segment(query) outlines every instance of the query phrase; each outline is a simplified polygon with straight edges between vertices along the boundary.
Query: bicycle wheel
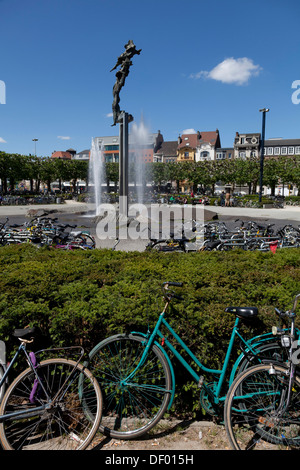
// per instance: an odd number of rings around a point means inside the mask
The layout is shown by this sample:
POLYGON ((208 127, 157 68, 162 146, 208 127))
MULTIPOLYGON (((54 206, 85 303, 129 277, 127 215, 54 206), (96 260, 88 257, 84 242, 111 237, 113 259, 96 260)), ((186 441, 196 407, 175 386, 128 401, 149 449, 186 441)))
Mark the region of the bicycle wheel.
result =
POLYGON ((296 376, 293 384, 290 405, 286 407, 286 401, 289 378, 288 369, 283 366, 267 364, 262 364, 248 369, 237 377, 228 391, 224 411, 225 427, 232 448, 236 450, 263 450, 300 447, 300 379, 296 376))
POLYGON ((288 358, 288 349, 284 348, 277 342, 273 342, 267 343, 256 346, 252 345, 254 352, 245 353, 244 359, 242 359, 238 368, 238 374, 242 373, 247 369, 255 365, 261 364, 262 362, 267 363, 274 363, 283 364, 287 362, 288 358))
POLYGON ((84 247, 88 249, 94 249, 95 247, 95 240, 91 235, 83 233, 81 233, 81 235, 75 238, 75 243, 79 244, 79 245, 84 247))
POLYGON ((101 391, 99 385, 90 372, 85 367, 70 360, 60 359, 51 359, 41 362, 36 370, 42 385, 38 384, 34 372, 29 368, 20 374, 9 387, 0 406, 0 416, 23 411, 22 415, 18 417, 12 416, 0 423, 0 440, 5 450, 83 450, 89 445, 97 431, 101 420, 102 402, 101 391))
POLYGON ((115 335, 101 342, 91 351, 89 367, 92 372, 99 382, 103 395, 103 414, 100 428, 101 432, 112 437, 122 439, 131 439, 139 437, 146 433, 161 419, 167 408, 170 399, 171 385, 171 374, 169 366, 165 358, 157 346, 153 345, 150 349, 144 362, 131 377, 130 375, 137 367, 145 349, 145 338, 132 335, 115 335))
MULTIPOLYGON (((3 384, 0 388, 0 404, 1 402, 5 392, 5 383, 3 383, 3 384)), ((0 381, 4 375, 4 370, 2 365, 0 363, 0 381)))

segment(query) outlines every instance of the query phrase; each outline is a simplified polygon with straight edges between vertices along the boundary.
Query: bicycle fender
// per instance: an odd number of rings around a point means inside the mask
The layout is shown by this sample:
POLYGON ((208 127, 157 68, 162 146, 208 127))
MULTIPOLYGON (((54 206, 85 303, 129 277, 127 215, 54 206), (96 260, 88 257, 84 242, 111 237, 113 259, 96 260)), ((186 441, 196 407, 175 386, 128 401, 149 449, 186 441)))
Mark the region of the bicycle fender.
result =
MULTIPOLYGON (((154 341, 154 343, 159 349, 164 356, 167 362, 170 369, 171 375, 172 384, 171 385, 171 397, 168 406, 168 410, 170 409, 173 403, 174 398, 175 394, 175 376, 174 369, 172 365, 172 363, 167 353, 163 347, 156 341, 154 341)), ((138 336, 142 337, 146 339, 147 335, 143 333, 139 332, 133 332, 129 333, 134 336, 138 336)))

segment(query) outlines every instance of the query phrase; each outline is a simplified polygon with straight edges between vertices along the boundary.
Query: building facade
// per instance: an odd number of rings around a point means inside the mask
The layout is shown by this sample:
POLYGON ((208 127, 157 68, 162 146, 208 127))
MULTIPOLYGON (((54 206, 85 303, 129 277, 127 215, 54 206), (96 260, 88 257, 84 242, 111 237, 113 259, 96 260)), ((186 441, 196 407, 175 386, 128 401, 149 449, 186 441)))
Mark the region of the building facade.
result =
POLYGON ((234 141, 234 158, 248 159, 252 157, 257 158, 260 153, 260 145, 261 141, 260 137, 260 133, 251 133, 239 134, 237 131, 234 141))
POLYGON ((300 139, 283 139, 276 138, 272 139, 265 140, 264 145, 264 156, 268 157, 285 156, 289 156, 300 155, 300 139))
POLYGON ((156 151, 153 156, 153 161, 156 162, 169 163, 173 163, 177 161, 177 152, 178 142, 176 141, 164 141, 156 151))
MULTIPOLYGON (((154 161, 153 157, 155 151, 163 139, 163 138, 159 130, 158 133, 147 134, 144 139, 138 139, 133 135, 129 133, 129 159, 135 155, 139 154, 138 155, 141 160, 146 163, 152 162, 154 161)), ((96 146, 102 151, 104 162, 119 162, 119 136, 103 136, 101 137, 96 137, 95 142, 96 146)))
POLYGON ((183 134, 178 136, 177 159, 178 162, 189 161, 194 161, 198 162, 205 161, 212 161, 216 159, 216 149, 221 147, 220 137, 218 129, 215 131, 209 131, 183 134))

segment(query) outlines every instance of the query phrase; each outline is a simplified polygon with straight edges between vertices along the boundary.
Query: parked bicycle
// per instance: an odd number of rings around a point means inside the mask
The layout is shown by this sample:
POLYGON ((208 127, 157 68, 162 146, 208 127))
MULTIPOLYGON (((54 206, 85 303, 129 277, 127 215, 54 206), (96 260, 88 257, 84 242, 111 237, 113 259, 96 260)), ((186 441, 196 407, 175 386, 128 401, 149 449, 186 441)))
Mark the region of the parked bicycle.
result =
POLYGON ((181 283, 167 282, 162 285, 165 305, 152 331, 148 330, 146 334, 134 331, 128 333, 115 335, 100 342, 89 354, 91 370, 99 382, 103 394, 104 408, 100 429, 104 434, 121 439, 133 439, 141 436, 155 426, 171 406, 175 395, 175 372, 168 351, 177 358, 199 387, 201 406, 212 416, 223 416, 223 407, 227 391, 237 373, 256 363, 260 363, 265 358, 275 358, 279 361, 283 359, 281 346, 274 339, 272 332, 246 340, 241 334, 240 321, 250 321, 257 317, 259 311, 254 307, 230 307, 225 309, 236 317, 222 369, 217 370, 203 364, 193 353, 165 319, 167 309, 173 299, 179 298, 169 287, 183 285, 181 283), (230 361, 233 347, 238 338, 242 352, 232 366, 230 361), (173 338, 185 353, 180 353, 172 343, 173 338), (183 356, 188 355, 188 360, 183 356), (163 326, 166 332, 162 331, 163 326))
POLYGON ((290 449, 300 449, 300 377, 298 365, 299 361, 299 341, 295 330, 296 308, 300 293, 295 298, 292 310, 276 312, 284 319, 290 322, 290 329, 286 331, 274 329, 274 333, 280 336, 282 347, 287 350, 288 360, 285 364, 279 364, 275 361, 268 361, 264 364, 254 366, 245 371, 234 380, 228 392, 224 410, 224 416, 226 429, 232 449, 239 450, 267 449, 274 448, 281 449, 285 448, 290 449))
POLYGON ((2 400, 0 406, 0 440, 4 449, 9 450, 82 450, 87 448, 98 430, 102 412, 102 397, 99 385, 89 370, 82 364, 84 353, 82 348, 73 347, 60 349, 65 354, 72 352, 78 356, 77 360, 61 358, 39 359, 45 352, 49 355, 57 354, 59 349, 39 351, 35 353, 27 351, 27 345, 33 341, 36 330, 29 328, 14 331, 14 336, 20 340, 20 344, 16 353, 7 367, 3 362, 0 366, 0 387, 2 400), (3 394, 8 378, 20 354, 24 354, 29 367, 19 374, 3 394))
POLYGON ((293 248, 300 248, 300 229, 289 224, 279 228, 276 232, 274 229, 274 224, 259 224, 254 221, 250 221, 246 224, 243 222, 233 230, 229 230, 224 222, 212 222, 201 224, 192 221, 194 233, 194 236, 189 239, 183 235, 181 238, 174 239, 172 236, 165 239, 155 240, 151 240, 146 248, 148 250, 155 250, 167 252, 182 251, 182 252, 195 251, 229 251, 233 249, 240 249, 248 251, 252 251, 256 250, 263 251, 270 251, 270 249, 293 248))
POLYGON ((87 230, 78 230, 76 225, 58 223, 57 218, 39 217, 35 217, 31 221, 24 224, 18 224, 8 225, 8 219, 0 225, 0 245, 8 245, 26 243, 30 243, 36 246, 49 246, 62 249, 67 249, 71 250, 78 249, 82 249, 86 250, 95 248, 96 244, 95 239, 87 230))

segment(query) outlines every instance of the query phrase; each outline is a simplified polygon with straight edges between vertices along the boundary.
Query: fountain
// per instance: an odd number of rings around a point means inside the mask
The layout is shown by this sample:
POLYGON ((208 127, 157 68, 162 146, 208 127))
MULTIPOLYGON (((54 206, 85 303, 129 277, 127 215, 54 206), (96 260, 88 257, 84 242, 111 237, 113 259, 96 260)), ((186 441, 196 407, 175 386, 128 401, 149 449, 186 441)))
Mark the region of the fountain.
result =
POLYGON ((146 147, 148 140, 148 130, 142 120, 138 126, 134 121, 132 125, 131 140, 131 154, 130 161, 134 166, 134 174, 135 172, 134 180, 136 188, 137 196, 137 202, 142 205, 145 201, 145 171, 144 150, 146 147))
POLYGON ((103 159, 103 149, 98 147, 96 144, 95 139, 92 139, 90 154, 89 171, 89 183, 93 188, 95 207, 95 216, 99 215, 100 206, 102 202, 102 185, 105 180, 105 171, 103 159))

